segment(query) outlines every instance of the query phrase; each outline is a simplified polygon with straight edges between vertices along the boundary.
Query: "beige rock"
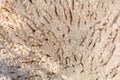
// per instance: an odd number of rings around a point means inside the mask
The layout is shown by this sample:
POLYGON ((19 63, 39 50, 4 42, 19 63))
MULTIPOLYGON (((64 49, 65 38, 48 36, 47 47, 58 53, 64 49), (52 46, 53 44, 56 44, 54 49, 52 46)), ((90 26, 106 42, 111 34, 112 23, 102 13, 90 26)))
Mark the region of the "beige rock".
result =
POLYGON ((119 80, 120 78, 120 67, 119 69, 120 63, 120 25, 120 9, 119 11, 120 4, 120 0, 0 0, 0 80, 119 80))

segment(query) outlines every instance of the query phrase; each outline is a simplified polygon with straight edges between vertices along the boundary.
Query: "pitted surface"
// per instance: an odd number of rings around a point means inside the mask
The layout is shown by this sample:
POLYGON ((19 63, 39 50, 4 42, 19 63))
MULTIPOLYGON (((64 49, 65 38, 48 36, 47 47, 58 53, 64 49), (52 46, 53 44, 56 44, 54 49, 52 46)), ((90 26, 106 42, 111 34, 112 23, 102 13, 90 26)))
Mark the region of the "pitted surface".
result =
POLYGON ((120 67, 120 60, 119 62, 120 56, 119 57, 120 48, 119 50, 120 44, 120 9, 119 11, 120 4, 119 0, 62 0, 0 0, 0 79, 5 78, 2 80, 61 80, 119 80, 120 70, 119 65, 120 67))

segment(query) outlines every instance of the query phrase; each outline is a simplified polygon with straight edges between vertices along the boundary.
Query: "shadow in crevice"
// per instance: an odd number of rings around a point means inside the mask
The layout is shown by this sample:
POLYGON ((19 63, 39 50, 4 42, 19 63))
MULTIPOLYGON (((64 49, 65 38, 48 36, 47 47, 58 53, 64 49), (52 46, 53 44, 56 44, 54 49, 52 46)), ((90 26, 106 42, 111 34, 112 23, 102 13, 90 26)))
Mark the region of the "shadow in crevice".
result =
MULTIPOLYGON (((6 79, 9 80, 28 80, 28 77, 27 79, 28 75, 28 74, 29 73, 18 70, 22 67, 18 66, 10 66, 12 65, 5 63, 7 62, 1 61, 0 62, 0 74, 1 74, 5 77, 10 79, 6 79)), ((1 80, 1 76, 0 79, 1 80)), ((4 80, 3 78, 2 80, 4 80)))

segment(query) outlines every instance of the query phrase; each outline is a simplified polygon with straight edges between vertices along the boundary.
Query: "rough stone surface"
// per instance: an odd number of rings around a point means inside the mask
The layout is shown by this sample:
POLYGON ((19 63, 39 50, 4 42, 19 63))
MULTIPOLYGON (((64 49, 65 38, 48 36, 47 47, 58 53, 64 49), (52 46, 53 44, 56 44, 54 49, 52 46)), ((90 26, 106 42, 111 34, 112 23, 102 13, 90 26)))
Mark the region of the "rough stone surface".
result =
POLYGON ((0 0, 0 80, 120 80, 120 9, 120 0, 0 0))

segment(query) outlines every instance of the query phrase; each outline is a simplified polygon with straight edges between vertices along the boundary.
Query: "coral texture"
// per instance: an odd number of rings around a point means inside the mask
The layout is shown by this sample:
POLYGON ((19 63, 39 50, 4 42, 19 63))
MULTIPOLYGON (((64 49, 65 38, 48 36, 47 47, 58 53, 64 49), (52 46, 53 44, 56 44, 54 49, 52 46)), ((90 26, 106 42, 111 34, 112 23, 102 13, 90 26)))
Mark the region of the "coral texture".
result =
POLYGON ((0 80, 120 80, 120 9, 120 0, 0 0, 0 80))

